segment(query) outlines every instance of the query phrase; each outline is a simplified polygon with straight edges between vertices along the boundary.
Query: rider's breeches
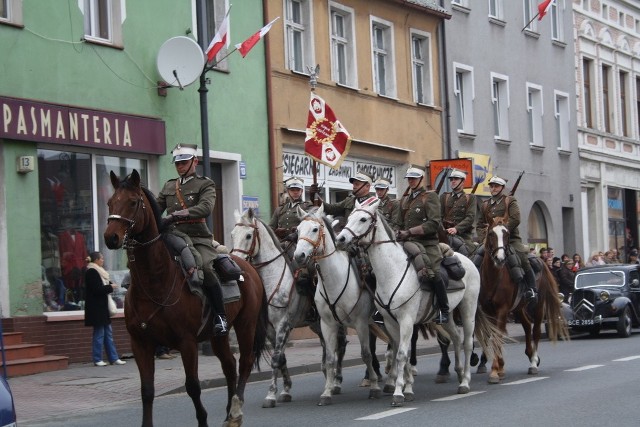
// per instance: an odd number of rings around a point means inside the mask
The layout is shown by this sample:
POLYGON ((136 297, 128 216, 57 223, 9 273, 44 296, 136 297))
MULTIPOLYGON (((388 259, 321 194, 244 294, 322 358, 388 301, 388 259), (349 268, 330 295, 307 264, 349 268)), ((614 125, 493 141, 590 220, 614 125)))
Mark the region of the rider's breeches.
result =
POLYGON ((213 261, 217 255, 216 251, 211 246, 204 244, 198 244, 194 242, 195 247, 201 255, 203 260, 204 281, 202 287, 205 294, 210 301, 215 314, 224 314, 224 304, 220 280, 213 267, 213 261))

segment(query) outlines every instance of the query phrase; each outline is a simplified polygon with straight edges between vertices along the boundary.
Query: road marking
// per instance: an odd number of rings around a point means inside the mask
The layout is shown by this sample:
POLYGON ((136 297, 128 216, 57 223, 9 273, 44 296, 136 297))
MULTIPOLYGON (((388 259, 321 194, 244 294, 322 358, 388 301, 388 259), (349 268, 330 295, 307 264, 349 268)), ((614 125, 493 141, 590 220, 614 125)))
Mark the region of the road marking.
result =
POLYGON ((387 417, 392 416, 413 410, 418 408, 398 408, 374 414, 364 417, 354 419, 360 422, 360 420, 364 421, 369 420, 378 420, 387 417))
POLYGON ((640 355, 636 355, 638 356, 632 356, 618 359, 612 360, 615 362, 621 362, 633 360, 638 359, 640 359, 640 355))
POLYGON ((534 378, 524 379, 506 383, 505 383, 500 384, 504 386, 511 385, 518 385, 537 381, 547 379, 550 377, 536 377, 534 378))
POLYGON ((575 372, 593 369, 605 366, 603 365, 587 365, 581 367, 570 369, 565 370, 565 372, 575 372))
POLYGON ((463 398, 468 397, 486 392, 484 391, 478 391, 474 392, 470 392, 466 394, 457 394, 442 398, 435 399, 431 400, 435 402, 457 400, 463 398))

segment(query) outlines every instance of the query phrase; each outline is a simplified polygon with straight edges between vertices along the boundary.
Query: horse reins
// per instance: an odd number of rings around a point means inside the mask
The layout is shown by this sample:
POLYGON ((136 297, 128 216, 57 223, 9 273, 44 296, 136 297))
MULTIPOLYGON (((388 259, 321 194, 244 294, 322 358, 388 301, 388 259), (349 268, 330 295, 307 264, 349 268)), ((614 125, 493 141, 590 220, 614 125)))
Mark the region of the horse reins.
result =
MULTIPOLYGON (((160 239, 161 235, 159 232, 157 236, 146 242, 139 242, 134 238, 129 236, 129 235, 136 223, 136 220, 125 217, 115 214, 110 214, 107 219, 107 223, 111 220, 116 220, 124 222, 128 224, 124 234, 122 247, 128 250, 138 247, 143 247, 151 244, 160 239)), ((133 216, 133 218, 136 218, 141 205, 143 210, 146 209, 142 193, 140 193, 133 216)))

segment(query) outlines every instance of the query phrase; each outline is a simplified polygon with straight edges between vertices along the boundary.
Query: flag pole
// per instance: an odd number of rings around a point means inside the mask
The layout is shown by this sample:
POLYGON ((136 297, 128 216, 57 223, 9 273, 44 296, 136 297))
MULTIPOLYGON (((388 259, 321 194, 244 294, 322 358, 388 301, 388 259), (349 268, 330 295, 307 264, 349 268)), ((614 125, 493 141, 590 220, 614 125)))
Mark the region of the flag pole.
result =
MULTIPOLYGON (((314 93, 317 86, 317 81, 320 69, 319 64, 314 67, 308 66, 307 68, 309 72, 309 81, 312 93, 314 93)), ((316 160, 312 158, 312 169, 313 173, 312 177, 313 181, 312 181, 314 186, 317 186, 317 164, 316 160)), ((313 198, 315 199, 315 194, 313 198)), ((316 200, 311 200, 313 202, 316 200)))
POLYGON ((521 32, 522 32, 539 16, 540 12, 538 12, 522 29, 521 32))

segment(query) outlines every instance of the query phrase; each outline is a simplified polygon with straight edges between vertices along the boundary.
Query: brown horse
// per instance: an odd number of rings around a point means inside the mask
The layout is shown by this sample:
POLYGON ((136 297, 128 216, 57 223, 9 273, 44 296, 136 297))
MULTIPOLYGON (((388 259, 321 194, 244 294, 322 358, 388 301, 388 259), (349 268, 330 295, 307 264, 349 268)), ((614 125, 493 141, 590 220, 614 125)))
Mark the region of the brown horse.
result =
POLYGON ((143 409, 143 426, 153 426, 152 412, 154 396, 154 354, 158 344, 180 350, 186 376, 185 387, 194 405, 199 426, 207 426, 207 413, 200 400, 201 390, 198 374, 198 342, 210 339, 215 354, 220 361, 227 384, 228 396, 225 425, 241 425, 245 386, 253 365, 257 366, 265 347, 267 316, 267 304, 261 279, 250 264, 236 257, 233 258, 243 270, 244 282, 240 283, 241 299, 225 305, 228 323, 234 327, 240 352, 239 375, 236 370, 236 362, 229 345, 229 337, 213 337, 210 310, 206 310, 200 297, 191 292, 179 264, 171 256, 158 231, 161 212, 152 193, 141 186, 139 173, 135 170, 122 181, 112 171, 110 175, 115 192, 108 202, 109 212, 108 223, 104 236, 107 247, 111 249, 125 248, 128 256, 128 264, 131 274, 131 283, 125 303, 125 318, 136 363, 140 374, 143 409))
MULTIPOLYGON (((506 334, 507 317, 511 311, 517 315, 524 329, 526 344, 525 354, 529 357, 530 364, 527 374, 534 375, 538 374, 538 367, 540 360, 538 353, 538 345, 541 334, 542 323, 546 320, 548 337, 552 342, 556 342, 558 338, 569 339, 569 334, 562 315, 557 285, 553 276, 545 263, 540 263, 541 270, 536 279, 538 292, 538 303, 528 305, 524 299, 518 283, 514 283, 510 276, 506 260, 512 249, 509 245, 509 233, 501 218, 496 220, 488 230, 485 242, 485 250, 481 270, 481 289, 479 297, 479 303, 484 311, 496 321, 496 326, 506 334)), ((503 353, 501 348, 494 356, 491 372, 489 378, 489 383, 499 383, 505 376, 503 353)))

